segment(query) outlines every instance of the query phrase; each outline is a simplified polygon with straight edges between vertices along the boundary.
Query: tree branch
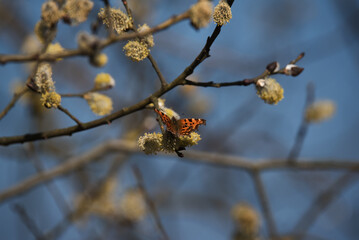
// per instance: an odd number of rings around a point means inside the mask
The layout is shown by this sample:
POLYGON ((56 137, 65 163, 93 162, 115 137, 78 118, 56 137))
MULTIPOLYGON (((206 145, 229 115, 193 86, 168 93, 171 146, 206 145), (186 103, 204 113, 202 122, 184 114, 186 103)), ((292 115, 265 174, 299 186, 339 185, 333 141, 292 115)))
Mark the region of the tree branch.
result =
POLYGON ((44 239, 43 235, 39 229, 36 225, 33 219, 30 218, 24 207, 19 204, 14 204, 13 206, 13 210, 19 215, 21 219, 28 229, 34 236, 37 240, 44 240, 44 239))
POLYGON ((60 105, 59 104, 58 109, 63 112, 68 116, 74 121, 77 123, 80 128, 83 128, 83 124, 65 108, 60 105))
POLYGON ((265 188, 261 179, 258 171, 252 171, 251 174, 252 177, 255 185, 256 192, 257 192, 260 204, 261 204, 265 219, 266 219, 267 226, 269 233, 270 238, 275 240, 278 234, 274 218, 271 212, 270 207, 269 201, 266 193, 265 188))
POLYGON ((147 58, 148 58, 152 65, 152 66, 157 74, 159 78, 161 85, 162 88, 166 86, 167 84, 167 83, 158 66, 155 60, 150 53, 147 58))
POLYGON ((19 92, 15 93, 14 94, 12 99, 2 112, 0 114, 0 120, 13 108, 15 104, 29 89, 27 87, 23 87, 19 92))
POLYGON ((305 137, 306 137, 308 129, 308 124, 306 120, 305 119, 305 112, 308 106, 313 103, 315 97, 314 94, 314 85, 313 83, 309 83, 307 87, 307 93, 306 102, 304 107, 302 121, 297 133, 293 146, 290 151, 290 152, 288 156, 288 161, 296 161, 296 159, 299 155, 303 145, 305 137))
MULTIPOLYGON (((300 161, 293 162, 288 162, 287 159, 277 159, 263 160, 259 161, 255 159, 250 159, 234 156, 213 153, 194 151, 186 151, 186 158, 181 158, 181 160, 195 163, 199 163, 217 166, 217 167, 234 168, 247 171, 266 171, 276 169, 310 170, 349 170, 357 172, 359 171, 359 165, 358 161, 332 160, 323 160, 303 159, 300 161)), ((41 184, 49 181, 55 178, 66 175, 73 171, 93 162, 98 158, 113 152, 134 153, 139 152, 136 142, 120 140, 111 140, 98 146, 79 156, 71 158, 64 163, 54 168, 28 178, 20 183, 1 192, 0 193, 0 203, 13 197, 20 195, 41 184)))

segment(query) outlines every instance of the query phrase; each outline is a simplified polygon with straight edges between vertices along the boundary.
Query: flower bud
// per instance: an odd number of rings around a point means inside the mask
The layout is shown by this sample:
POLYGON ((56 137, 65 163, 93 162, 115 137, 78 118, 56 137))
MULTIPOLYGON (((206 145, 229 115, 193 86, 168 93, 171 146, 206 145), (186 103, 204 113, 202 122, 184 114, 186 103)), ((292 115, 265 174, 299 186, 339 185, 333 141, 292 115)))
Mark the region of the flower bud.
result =
POLYGON ((190 16, 191 25, 196 29, 199 29, 207 26, 210 22, 213 10, 213 5, 211 1, 205 0, 199 0, 196 4, 192 5, 189 12, 190 16))
POLYGON ((98 14, 99 17, 102 21, 108 28, 111 27, 119 34, 124 31, 129 30, 132 26, 132 22, 128 15, 123 12, 119 9, 110 8, 109 10, 109 14, 108 15, 106 9, 102 8, 101 8, 99 13, 98 14))
POLYGON ((86 21, 89 14, 92 9, 94 4, 92 1, 88 0, 67 0, 63 7, 64 15, 65 13, 64 19, 66 23, 70 23, 76 25, 85 21, 86 21))
POLYGON ((61 97, 58 93, 54 92, 47 92, 43 94, 40 100, 43 106, 45 106, 47 108, 57 108, 61 103, 61 97))
POLYGON ((105 95, 99 93, 95 93, 91 92, 84 95, 84 99, 86 100, 92 111, 94 113, 97 115, 101 115, 99 116, 110 114, 113 108, 112 105, 112 99, 109 97, 105 95))
POLYGON ((213 19, 216 24, 220 26, 224 25, 229 22, 232 17, 231 7, 229 5, 226 0, 221 0, 217 6, 214 9, 213 19))
POLYGON ((100 89, 111 88, 115 86, 115 81, 111 76, 110 74, 106 73, 101 73, 97 75, 94 81, 95 89, 100 89))
POLYGON ((62 16, 62 12, 60 11, 58 6, 56 2, 54 1, 45 1, 47 2, 43 3, 41 10, 42 11, 41 14, 42 21, 46 24, 50 26, 57 23, 60 19, 62 16))
POLYGON ((129 190, 128 190, 120 201, 119 206, 119 213, 121 217, 128 221, 133 222, 137 222, 141 220, 146 216, 147 210, 145 199, 143 193, 140 189, 131 189, 129 190))
POLYGON ((305 118, 308 123, 318 123, 326 120, 330 118, 334 115, 336 108, 336 107, 333 101, 329 100, 321 100, 315 102, 306 108, 305 118))
POLYGON ((255 237, 258 233, 259 228, 260 224, 260 220, 258 214, 250 205, 242 203, 239 203, 234 206, 231 211, 232 218, 234 221, 236 225, 236 227, 244 238, 245 239, 255 239, 255 237))
POLYGON ((267 69, 270 74, 271 72, 271 74, 279 71, 280 67, 280 66, 279 62, 273 62, 269 64, 268 64, 266 68, 267 69))
MULTIPOLYGON (((140 39, 140 42, 143 43, 149 47, 153 47, 154 45, 154 39, 152 34, 150 34, 140 39)), ((148 25, 146 24, 144 24, 138 28, 138 32, 140 33, 146 31, 150 29, 148 25)))
POLYGON ((87 33, 88 32, 80 32, 77 36, 77 41, 79 49, 83 50, 84 51, 92 51, 96 49, 99 43, 99 39, 95 36, 87 33))
POLYGON ((91 55, 89 59, 91 64, 96 67, 102 67, 106 65, 108 61, 108 58, 106 54, 104 53, 96 53, 98 54, 91 55))
POLYGON ((289 64, 285 67, 284 72, 286 75, 297 76, 305 69, 300 67, 296 66, 298 65, 291 64, 289 64))
POLYGON ((146 58, 149 55, 150 51, 145 44, 141 43, 137 41, 129 41, 123 48, 124 52, 125 50, 125 55, 131 59, 132 60, 137 62, 141 61, 146 58))
POLYGON ((37 71, 34 77, 34 82, 36 91, 43 93, 51 92, 55 90, 54 82, 52 78, 52 69, 50 64, 46 63, 42 63, 38 66, 37 71))
POLYGON ((276 104, 283 99, 283 95, 284 91, 280 84, 274 79, 272 78, 267 78, 265 79, 259 79, 256 83, 257 95, 267 103, 270 104, 276 104))

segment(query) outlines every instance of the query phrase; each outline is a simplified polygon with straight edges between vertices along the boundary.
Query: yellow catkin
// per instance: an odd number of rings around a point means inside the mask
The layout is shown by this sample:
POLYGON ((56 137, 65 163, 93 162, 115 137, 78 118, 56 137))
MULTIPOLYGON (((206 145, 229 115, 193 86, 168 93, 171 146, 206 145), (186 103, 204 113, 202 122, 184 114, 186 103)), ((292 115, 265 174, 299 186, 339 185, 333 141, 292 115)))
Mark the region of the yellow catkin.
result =
MULTIPOLYGON (((140 39, 140 42, 148 46, 149 48, 154 46, 154 39, 152 34, 149 34, 144 37, 140 39)), ((148 25, 146 24, 141 25, 143 26, 139 26, 138 31, 139 32, 141 33, 142 32, 146 31, 150 29, 148 25)))
POLYGON ((75 25, 83 22, 86 21, 89 14, 92 9, 94 4, 92 1, 88 0, 67 0, 64 6, 63 5, 63 10, 65 14, 66 17, 70 19, 71 23, 71 24, 75 24, 75 25))
POLYGON ((43 62, 45 63, 42 63, 38 66, 37 71, 34 77, 34 81, 36 86, 37 87, 39 92, 44 93, 50 92, 55 90, 54 82, 52 78, 52 68, 50 64, 43 62))
POLYGON ((43 3, 41 10, 41 17, 44 23, 50 26, 57 23, 61 18, 62 16, 62 12, 60 11, 58 6, 56 2, 54 1, 45 1, 47 2, 43 3))
POLYGON ((43 94, 40 100, 43 106, 45 106, 47 108, 57 108, 61 103, 61 97, 58 93, 54 92, 47 92, 43 94))
POLYGON ((118 33, 120 33, 132 27, 132 22, 128 15, 123 12, 119 9, 110 8, 109 11, 109 15, 103 7, 98 14, 99 17, 102 21, 108 28, 110 27, 118 33))
POLYGON ((100 53, 96 54, 90 57, 90 62, 93 66, 98 67, 102 67, 106 65, 108 61, 108 58, 106 54, 104 53, 100 53))
POLYGON ((193 131, 190 135, 182 136, 176 136, 166 131, 163 135, 160 133, 146 133, 138 139, 138 146, 141 150, 147 154, 156 154, 159 152, 163 152, 172 153, 177 150, 192 146, 197 145, 201 138, 199 134, 193 131))
POLYGON ((231 215, 236 225, 236 228, 240 231, 242 235, 247 236, 253 236, 257 235, 259 229, 260 221, 258 214, 250 205, 242 203, 239 203, 234 206, 231 211, 231 215))
POLYGON ((231 9, 229 5, 226 1, 222 0, 221 0, 217 6, 214 9, 213 19, 216 24, 221 26, 224 25, 229 22, 232 17, 232 14, 231 9))
POLYGON ((189 12, 190 16, 190 20, 192 25, 195 29, 199 29, 207 26, 210 22, 212 16, 213 10, 213 5, 211 1, 205 0, 199 0, 196 4, 192 5, 189 12))
MULTIPOLYGON (((57 54, 63 52, 64 50, 60 43, 55 43, 53 44, 49 44, 49 45, 46 50, 46 54, 57 54)), ((62 60, 62 58, 57 58, 56 61, 58 61, 62 60)))
POLYGON ((326 120, 332 117, 334 114, 336 110, 336 106, 334 102, 330 100, 321 100, 315 102, 309 106, 308 106, 306 110, 305 117, 306 121, 310 123, 318 123, 326 120))
POLYGON ((123 48, 124 52, 125 50, 125 55, 131 59, 132 60, 137 62, 141 61, 147 57, 149 55, 150 51, 145 44, 142 43, 137 41, 129 41, 123 48))
POLYGON ((138 140, 138 147, 146 154, 156 154, 161 151, 162 147, 162 134, 160 133, 145 133, 143 137, 142 135, 138 140))
POLYGON ((276 104, 283 99, 284 95, 284 91, 280 84, 274 79, 272 78, 267 78, 265 79, 261 79, 257 81, 256 87, 257 91, 257 95, 265 102, 269 104, 276 104))
POLYGON ((115 81, 110 74, 106 73, 100 73, 95 77, 94 84, 95 89, 98 89, 111 88, 115 86, 115 81))
POLYGON ((87 102, 91 109, 93 113, 100 116, 109 114, 111 113, 113 109, 112 104, 112 99, 109 97, 105 95, 98 93, 92 93, 92 92, 84 95, 84 98, 87 102))
POLYGON ((120 200, 118 208, 119 213, 121 217, 128 221, 133 222, 137 222, 143 219, 146 215, 147 211, 146 204, 143 193, 138 189, 129 189, 120 200))

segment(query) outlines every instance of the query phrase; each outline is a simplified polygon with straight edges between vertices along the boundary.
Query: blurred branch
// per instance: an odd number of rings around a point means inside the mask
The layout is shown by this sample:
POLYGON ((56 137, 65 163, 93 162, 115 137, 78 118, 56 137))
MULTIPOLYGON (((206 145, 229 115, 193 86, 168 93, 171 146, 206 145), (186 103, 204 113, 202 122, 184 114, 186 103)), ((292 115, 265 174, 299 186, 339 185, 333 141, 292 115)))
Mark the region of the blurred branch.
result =
POLYGON ((34 235, 35 239, 40 240, 44 240, 43 234, 41 232, 36 225, 33 219, 30 218, 24 207, 19 204, 14 204, 13 206, 13 210, 18 214, 23 222, 31 233, 34 235))
MULTIPOLYGON (((79 156, 70 158, 70 159, 59 166, 47 171, 38 174, 7 190, 2 192, 0 198, 0 202, 15 196, 24 192, 40 184, 41 183, 49 181, 59 176, 65 175, 86 165, 111 152, 115 151, 116 147, 114 144, 117 142, 110 141, 96 147, 85 153, 79 156)), ((129 146, 128 144, 126 145, 122 145, 122 152, 126 152, 125 148, 129 146)), ((120 145, 116 146, 120 148, 120 145)))
POLYGON ((15 104, 25 93, 29 91, 30 90, 26 87, 23 87, 19 92, 15 93, 14 94, 12 99, 2 112, 0 114, 0 120, 13 108, 15 104))
MULTIPOLYGON (((77 56, 90 56, 93 52, 79 49, 69 49, 55 54, 38 53, 32 54, 0 54, 0 64, 5 64, 10 62, 19 63, 23 63, 31 61, 36 61, 43 62, 41 61, 53 62, 60 58, 65 58, 77 56)), ((126 33, 119 36, 111 36, 107 39, 102 40, 99 44, 98 49, 100 50, 112 44, 117 42, 129 40, 135 38, 143 37, 149 34, 151 34, 167 29, 168 27, 188 18, 189 16, 187 11, 183 13, 176 16, 174 16, 154 27, 142 32, 126 33)))
POLYGON ((252 170, 251 175, 253 179, 260 203, 262 207, 263 213, 266 220, 267 226, 269 233, 270 238, 275 240, 278 234, 274 218, 272 213, 271 213, 269 201, 262 181, 258 171, 253 171, 252 170))
POLYGON ((306 120, 305 119, 305 115, 307 107, 314 102, 315 95, 314 91, 315 91, 313 83, 309 83, 307 86, 307 93, 306 102, 304 107, 302 121, 297 133, 293 147, 292 147, 288 156, 288 161, 292 161, 290 162, 296 161, 296 159, 299 155, 305 138, 307 134, 308 128, 308 124, 306 120))
MULTIPOLYGON (((212 165, 220 167, 235 168, 247 171, 266 171, 276 169, 314 170, 344 170, 359 171, 359 161, 347 161, 338 159, 334 160, 325 160, 303 159, 300 161, 292 162, 288 162, 287 159, 269 159, 260 161, 253 159, 244 158, 236 156, 231 156, 222 154, 194 151, 187 151, 184 158, 181 160, 195 163, 199 163, 212 165)), ((22 194, 43 183, 64 175, 68 174, 73 171, 93 162, 103 156, 114 152, 131 153, 139 152, 136 142, 120 140, 110 140, 76 157, 72 157, 62 164, 58 166, 29 178, 20 183, 5 190, 0 193, 0 203, 8 199, 22 194)))
POLYGON ((151 198, 145 187, 142 174, 141 173, 138 167, 134 166, 133 169, 134 174, 137 180, 137 185, 138 183, 139 188, 142 192, 143 193, 148 206, 155 220, 157 227, 163 236, 163 237, 165 240, 169 240, 168 233, 167 235, 166 231, 163 226, 159 215, 155 204, 153 200, 151 198))

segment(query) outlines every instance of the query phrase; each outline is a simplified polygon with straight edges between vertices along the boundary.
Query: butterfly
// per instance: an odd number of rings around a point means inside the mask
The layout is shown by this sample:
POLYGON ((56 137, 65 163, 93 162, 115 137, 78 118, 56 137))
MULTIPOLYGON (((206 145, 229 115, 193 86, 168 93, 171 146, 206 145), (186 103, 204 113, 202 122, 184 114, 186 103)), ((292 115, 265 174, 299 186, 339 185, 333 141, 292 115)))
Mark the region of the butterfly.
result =
POLYGON ((205 119, 187 118, 177 120, 177 119, 173 117, 171 119, 169 116, 162 112, 157 109, 154 109, 156 113, 160 116, 162 121, 166 126, 168 131, 177 136, 184 135, 188 135, 192 132, 196 130, 198 130, 198 126, 204 124, 202 125, 206 125, 206 121, 205 119))

